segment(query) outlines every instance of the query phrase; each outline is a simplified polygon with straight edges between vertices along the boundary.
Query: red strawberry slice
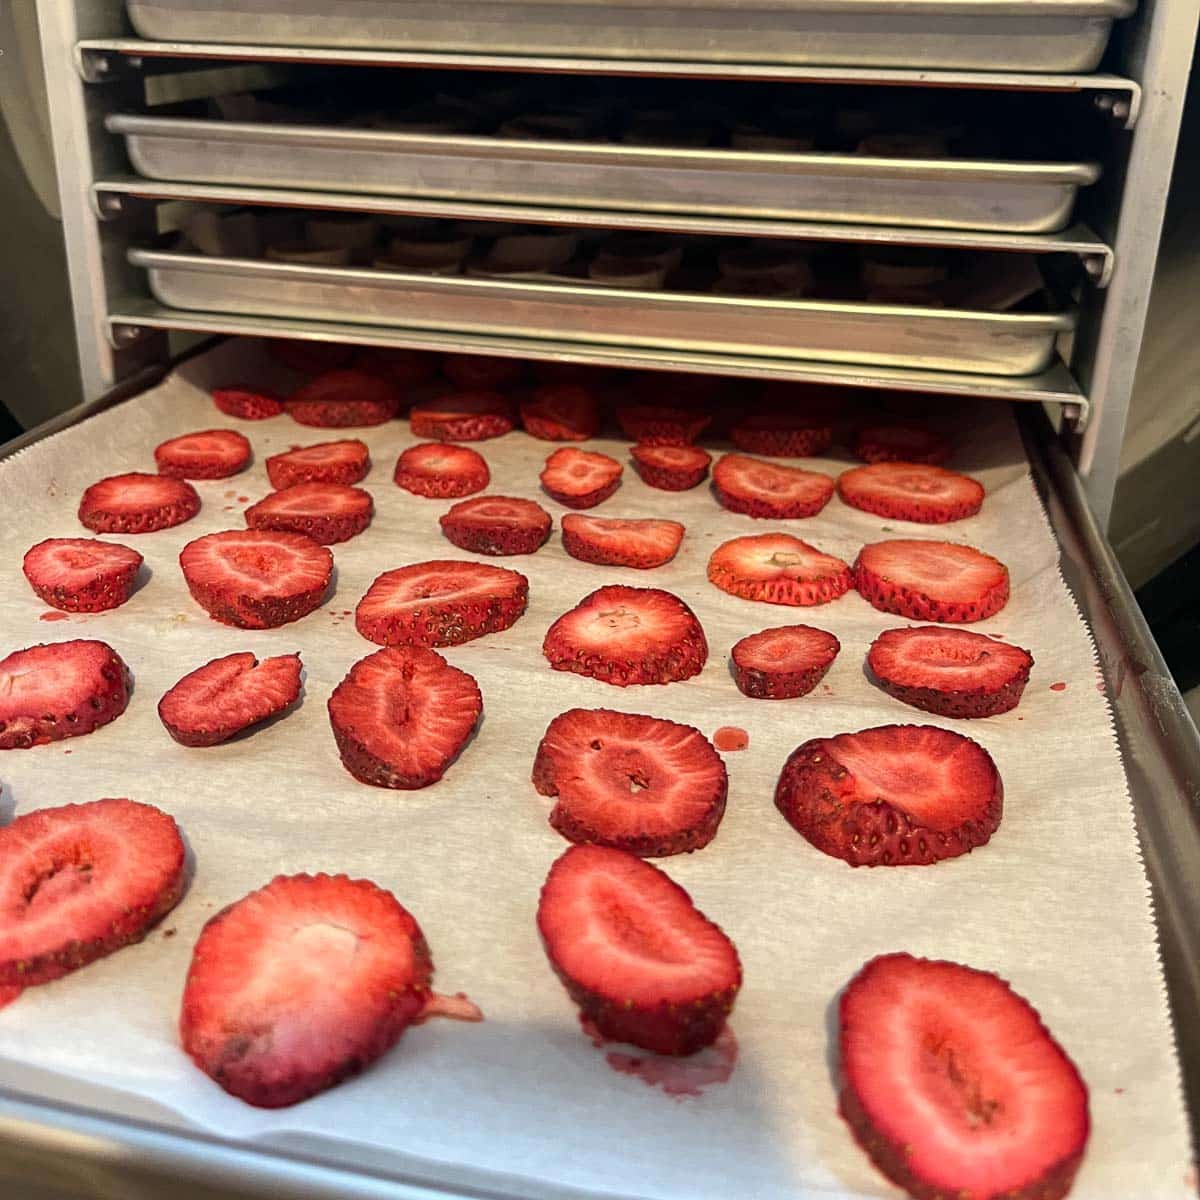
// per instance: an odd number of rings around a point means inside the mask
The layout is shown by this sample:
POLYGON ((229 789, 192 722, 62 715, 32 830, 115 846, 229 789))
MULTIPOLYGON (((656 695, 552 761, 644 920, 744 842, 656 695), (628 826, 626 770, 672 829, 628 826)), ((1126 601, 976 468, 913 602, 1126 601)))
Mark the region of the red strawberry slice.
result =
POLYGON ((285 406, 283 400, 271 394, 256 390, 241 388, 223 388, 212 391, 212 398, 219 411, 226 415, 247 420, 260 420, 272 418, 283 413, 285 406))
POLYGON ((743 638, 731 648, 735 682, 739 690, 748 697, 764 699, 784 699, 801 697, 811 692, 826 674, 840 650, 840 641, 831 633, 806 625, 793 625, 769 629, 743 638))
POLYGON ((517 384, 524 378, 527 368, 525 362, 515 359, 466 354, 446 355, 442 363, 442 372, 457 387, 467 391, 483 390, 492 391, 509 389, 517 384))
POLYGON ((0 910, 5 914, 0 929, 0 987, 46 984, 143 938, 148 929, 177 904, 183 892, 185 847, 173 818, 154 807, 124 799, 103 799, 88 803, 64 805, 24 814, 0 831, 0 910))
POLYGON ((404 392, 387 378, 358 369, 346 368, 323 373, 295 391, 286 399, 286 410, 293 419, 303 425, 330 428, 379 425, 396 417, 405 399, 404 392))
POLYGON ((726 768, 715 748, 698 729, 667 720, 603 709, 571 709, 552 720, 539 746, 533 768, 533 783, 539 793, 558 797, 549 823, 569 841, 613 847, 643 857, 666 856, 698 850, 713 840, 724 812, 727 792, 726 768))
POLYGON ((1088 1091, 1074 1063, 1046 1029, 1036 1010, 997 975, 950 962, 932 961, 897 952, 871 959, 847 985, 839 1001, 840 1112, 877 1168, 914 1197, 1002 1197, 1006 1200, 1060 1200, 1069 1192, 1089 1137, 1088 1091))
POLYGON ((103 479, 85 489, 77 515, 81 523, 96 532, 137 534, 151 532, 175 526, 190 520, 200 511, 200 498, 194 487, 186 481, 165 476, 140 473, 129 473, 103 479))
POLYGON ((595 436, 599 428, 600 418, 599 403, 591 389, 576 383, 562 383, 537 388, 530 398, 520 403, 520 417, 525 430, 533 437, 550 441, 583 441, 595 436))
POLYGON ((631 454, 635 469, 643 481, 649 486, 663 490, 674 491, 688 490, 700 484, 708 474, 711 457, 705 450, 689 446, 664 446, 639 444, 632 447, 631 454))
POLYGON ((241 652, 215 659, 184 676, 160 700, 157 709, 160 719, 174 740, 186 746, 201 747, 216 745, 284 711, 298 700, 300 693, 301 659, 297 653, 259 660, 251 652, 241 652))
POLYGON ((668 445, 683 446, 690 445, 711 422, 711 415, 699 409, 659 404, 627 404, 618 406, 616 416, 622 431, 635 442, 651 445, 668 445))
POLYGON ((984 498, 984 489, 975 479, 936 466, 896 462, 880 462, 844 472, 838 480, 838 494, 846 504, 883 517, 927 523, 943 523, 963 519, 979 512, 984 498))
POLYGON ((377 347, 364 350, 353 359, 353 367, 387 379, 406 393, 435 377, 439 366, 438 355, 406 348, 377 347))
POLYGON ((490 472, 486 462, 480 454, 467 447, 434 442, 419 444, 408 448, 398 458, 394 473, 394 481, 400 487, 416 495, 434 498, 447 498, 467 496, 483 490, 490 481, 490 472))
POLYGON ((634 402, 651 406, 665 403, 671 406, 685 408, 713 403, 731 382, 727 379, 712 375, 678 372, 646 371, 637 374, 628 380, 628 390, 634 402))
POLYGON ((321 874, 281 876, 211 917, 197 941, 185 985, 180 1018, 180 1034, 184 1050, 201 1069, 226 1091, 257 1107, 276 1108, 300 1102, 358 1073, 386 1053, 420 1014, 429 998, 434 965, 419 925, 391 894, 369 881, 321 874))
POLYGON ((737 949, 721 929, 696 908, 688 894, 657 867, 621 850, 580 844, 570 848, 553 864, 541 893, 536 920, 549 961, 575 1003, 605 1038, 635 1045, 660 1054, 688 1055, 712 1043, 725 1025, 743 980, 737 949))
POLYGON ((873 642, 866 660, 876 683, 892 696, 919 709, 947 717, 976 718, 998 715, 1016 708, 1030 675, 1034 660, 1027 650, 970 631, 932 626, 887 630, 873 642))
POLYGON ((354 620, 359 634, 380 645, 404 644, 434 646, 455 645, 511 627, 524 612, 528 602, 528 579, 518 572, 475 562, 437 560, 410 565, 383 573, 372 584, 357 606, 354 620))
POLYGON ((251 444, 245 436, 233 430, 215 429, 187 434, 169 440, 156 447, 154 454, 159 473, 165 476, 188 479, 212 479, 225 478, 238 473, 248 467, 251 457, 251 444))
POLYGON ((495 556, 506 556, 533 553, 545 543, 549 536, 552 522, 549 514, 535 502, 511 497, 487 496, 462 501, 452 506, 439 522, 444 536, 460 548, 477 553, 495 556))
POLYGON ((23 749, 86 734, 118 718, 128 705, 131 677, 126 664, 111 646, 98 640, 72 640, 64 642, 38 645, 11 653, 0 661, 0 750, 23 749))
POLYGON ((349 362, 357 352, 357 347, 344 344, 316 341, 276 338, 267 340, 266 345, 269 353, 274 360, 291 369, 309 375, 335 370, 349 362))
POLYGON ((415 404, 410 413, 411 430, 414 436, 442 441, 473 441, 484 440, 504 435, 514 428, 513 403, 501 393, 486 391, 464 391, 442 396, 415 404))
POLYGON ((296 484, 270 494, 244 511, 247 527, 254 529, 301 533, 324 545, 344 542, 362 532, 370 523, 374 510, 372 497, 363 489, 342 484, 310 482, 296 484))
POLYGON ((804 541, 786 534, 761 534, 730 539, 716 549, 708 562, 708 580, 722 590, 745 599, 792 606, 811 606, 835 600, 851 589, 854 579, 851 568, 840 559, 822 552, 804 541))
POLYGON ((807 741, 790 754, 778 781, 775 803, 788 822, 819 850, 856 866, 925 865, 967 853, 987 842, 1000 824, 1004 790, 992 757, 975 742, 959 734, 931 726, 891 725, 807 741))
POLYGON ((714 492, 720 504, 729 510, 758 518, 802 518, 814 516, 822 510, 832 496, 835 488, 834 480, 823 474, 773 463, 767 463, 738 454, 727 454, 720 459, 713 470, 714 492))
POLYGON ((60 610, 71 612, 95 612, 113 609, 124 603, 132 593, 144 556, 125 546, 92 539, 70 538, 53 538, 42 541, 26 552, 23 561, 23 571, 33 590, 42 601, 60 610))
POLYGON ((661 566, 675 557, 685 532, 685 525, 672 521, 647 519, 633 520, 604 519, 573 513, 563 517, 561 521, 563 545, 569 555, 582 561, 602 565, 616 565, 645 570, 661 566))
POLYGON ((314 444, 306 447, 299 447, 269 457, 266 462, 267 475, 273 487, 281 489, 304 483, 332 483, 351 485, 361 481, 369 472, 371 465, 368 448, 364 442, 355 438, 314 444))
POLYGON ((659 589, 611 585, 595 590, 552 624, 544 639, 543 653, 554 669, 589 676, 619 687, 644 684, 664 684, 693 677, 703 668, 708 652, 704 631, 692 610, 673 594, 659 589))
POLYGON ((988 618, 1003 608, 1009 599, 1009 578, 1007 568, 993 557, 968 546, 944 542, 898 539, 863 546, 854 566, 855 585, 862 596, 877 609, 906 617, 948 623, 968 623, 988 618))
POLYGON ((751 414, 742 418, 731 427, 730 436, 735 446, 746 451, 771 457, 805 457, 823 454, 832 444, 834 432, 832 420, 828 414, 799 411, 765 411, 751 414))
POLYGON ((950 454, 951 444, 947 438, 927 427, 901 424, 874 424, 860 429, 855 440, 854 453, 868 463, 895 461, 936 465, 943 463, 950 454))
POLYGON ((320 606, 332 576, 333 557, 330 551, 303 534, 272 531, 248 530, 213 533, 187 543, 180 555, 180 565, 192 597, 217 621, 245 628, 274 628, 301 618, 320 606))
POLYGON ((572 448, 561 448, 548 457, 540 478, 543 489, 555 500, 567 507, 582 509, 594 507, 612 495, 620 484, 623 469, 620 463, 606 455, 572 448))
POLYGON ((391 646, 370 655, 356 663, 328 699, 328 712, 343 764, 358 780, 374 786, 402 789, 421 789, 439 780, 469 740, 483 709, 479 687, 470 675, 448 664, 442 656, 424 646, 391 646))

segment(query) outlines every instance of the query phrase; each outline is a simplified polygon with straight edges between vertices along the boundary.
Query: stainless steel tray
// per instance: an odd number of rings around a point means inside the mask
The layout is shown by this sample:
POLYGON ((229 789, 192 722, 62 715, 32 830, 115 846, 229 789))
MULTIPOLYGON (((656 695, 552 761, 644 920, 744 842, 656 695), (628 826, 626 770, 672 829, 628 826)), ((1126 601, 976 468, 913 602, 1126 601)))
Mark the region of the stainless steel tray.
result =
POLYGON ((778 301, 684 293, 647 292, 563 283, 535 283, 320 267, 132 249, 128 261, 148 270, 151 290, 164 305, 191 310, 338 320, 377 325, 556 338, 589 343, 614 343, 668 350, 704 350, 791 359, 816 359, 1014 376, 1029 375, 1045 368, 1053 356, 1056 336, 1075 328, 1074 313, 1031 314, 818 301, 778 301))
POLYGON ((345 189, 369 193, 652 211, 1040 233, 1061 230, 1069 220, 1078 188, 1094 183, 1101 173, 1098 164, 930 159, 891 159, 851 155, 757 153, 726 150, 664 149, 620 145, 518 140, 476 136, 433 136, 345 129, 115 114, 106 120, 108 130, 126 136, 129 155, 139 173, 152 179, 281 187, 345 189))
POLYGON ((595 0, 463 0, 435 5, 413 0, 137 0, 128 0, 129 15, 140 35, 150 39, 292 45, 464 51, 812 64, 1045 71, 1092 71, 1100 61, 1114 20, 1132 14, 1136 0, 848 0, 595 0))

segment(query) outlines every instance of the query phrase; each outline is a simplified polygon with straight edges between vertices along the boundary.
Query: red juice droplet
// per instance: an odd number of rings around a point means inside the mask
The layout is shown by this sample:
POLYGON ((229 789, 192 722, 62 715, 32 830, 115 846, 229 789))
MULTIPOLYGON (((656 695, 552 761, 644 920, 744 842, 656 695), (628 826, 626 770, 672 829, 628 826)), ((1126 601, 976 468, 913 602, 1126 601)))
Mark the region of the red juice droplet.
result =
POLYGON ((250 498, 244 495, 238 495, 237 498, 238 503, 244 503, 248 502, 250 498))
POLYGON ((1058 692, 1062 692, 1066 690, 1068 686, 1066 682, 1059 681, 1050 685, 1050 690, 1058 692))
POLYGON ((726 1025, 712 1045, 686 1057, 662 1056, 647 1052, 634 1053, 608 1052, 605 1056, 607 1064, 617 1072, 638 1078, 648 1086, 659 1088, 667 1094, 678 1099, 688 1096, 700 1096, 708 1086, 726 1082, 732 1075, 738 1055, 737 1042, 731 1029, 726 1025))
POLYGON ((749 746, 749 735, 745 730, 738 727, 724 726, 716 730, 713 737, 714 744, 718 750, 730 752, 744 750, 749 746))
POLYGON ((39 620, 46 622, 60 621, 69 619, 67 613, 55 610, 49 610, 39 615, 39 620))

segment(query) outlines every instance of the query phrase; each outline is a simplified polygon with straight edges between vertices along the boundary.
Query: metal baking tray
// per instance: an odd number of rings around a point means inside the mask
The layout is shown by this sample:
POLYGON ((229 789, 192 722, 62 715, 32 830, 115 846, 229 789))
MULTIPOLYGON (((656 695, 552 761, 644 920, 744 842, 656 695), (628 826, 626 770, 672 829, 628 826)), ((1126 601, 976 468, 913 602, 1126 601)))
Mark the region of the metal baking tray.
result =
POLYGON ((129 14, 139 34, 149 39, 313 46, 443 50, 527 54, 574 54, 610 58, 646 57, 811 64, 1042 71, 1091 71, 1100 63, 1114 19, 1131 15, 1136 0, 852 0, 544 0, 459 0, 435 5, 413 0, 145 0, 128 0, 129 14))
POLYGON ((882 158, 852 155, 759 153, 716 149, 662 149, 598 143, 531 141, 478 136, 435 136, 335 128, 115 114, 106 119, 108 130, 126 137, 129 155, 138 172, 151 179, 314 189, 344 189, 350 180, 355 192, 783 219, 910 225, 1033 233, 1060 231, 1069 220, 1078 188, 1094 183, 1100 176, 1099 164, 882 158))

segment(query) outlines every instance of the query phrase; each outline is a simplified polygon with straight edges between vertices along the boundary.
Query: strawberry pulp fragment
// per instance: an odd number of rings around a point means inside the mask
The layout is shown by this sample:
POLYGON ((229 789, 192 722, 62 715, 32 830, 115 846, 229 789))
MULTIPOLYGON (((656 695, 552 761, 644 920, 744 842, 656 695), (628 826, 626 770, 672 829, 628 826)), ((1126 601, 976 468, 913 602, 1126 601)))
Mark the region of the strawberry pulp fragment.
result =
POLYGON ((512 388, 522 381, 526 372, 526 364, 516 359, 466 354, 445 355, 442 364, 442 373, 459 388, 468 391, 482 390, 495 391, 512 388))
POLYGON ((132 593, 144 556, 125 546, 92 539, 70 538, 52 538, 39 543, 26 552, 23 561, 23 572, 38 597, 55 608, 69 612, 95 612, 113 609, 124 603, 132 593))
POLYGON ((635 442, 648 445, 662 445, 689 446, 711 422, 712 416, 707 412, 694 408, 660 404, 624 404, 617 407, 617 420, 624 434, 635 442))
POLYGON ((512 402, 502 394, 488 391, 455 392, 415 404, 409 414, 411 430, 416 437, 452 442, 484 440, 501 436, 511 431, 514 427, 512 402))
POLYGON ((720 459, 713 470, 713 487, 719 503, 728 510, 759 518, 789 519, 811 517, 820 512, 832 497, 835 487, 834 480, 823 474, 784 465, 764 462, 741 455, 727 454, 720 459))
POLYGON ((335 428, 384 424, 396 417, 405 400, 404 392, 391 380, 359 369, 347 368, 327 372, 316 377, 289 395, 285 403, 288 414, 300 424, 317 427, 335 428))
POLYGON ((860 429, 855 440, 854 451, 858 457, 869 463, 896 461, 910 463, 940 465, 950 456, 951 444, 947 438, 927 427, 901 424, 874 424, 860 429))
POLYGON ((887 461, 848 470, 841 475, 837 484, 839 496, 848 505, 879 516, 923 523, 945 523, 959 520, 979 513, 984 499, 984 489, 975 479, 936 466, 887 461))
POLYGON ((362 532, 370 523, 374 510, 372 497, 366 490, 344 484, 308 482, 296 484, 272 493, 245 510, 244 515, 248 528, 304 534, 322 545, 344 542, 362 532))
POLYGON ((741 598, 782 605, 807 606, 829 602, 845 594, 853 585, 853 572, 845 562, 787 534, 764 534, 739 537, 723 543, 711 556, 708 565, 708 579, 718 588, 741 598))
POLYGON ((679 522, 652 519, 630 520, 606 519, 571 513, 561 519, 563 545, 569 555, 582 561, 602 565, 616 565, 648 570, 660 566, 675 558, 686 528, 679 522))
POLYGON ((600 416, 599 404, 593 392, 584 386, 572 382, 538 387, 529 399, 523 400, 520 405, 521 420, 526 432, 538 439, 552 441, 583 441, 595 436, 599 428, 600 416))
POLYGON ((490 481, 490 470, 482 456, 468 447, 433 442, 419 444, 408 448, 398 458, 394 473, 394 482, 400 487, 416 495, 433 498, 455 498, 471 495, 484 489, 490 481))
POLYGON ((268 457, 266 464, 268 477, 274 489, 282 489, 302 483, 332 483, 350 485, 360 482, 368 474, 371 465, 368 448, 365 443, 357 439, 346 439, 300 447, 268 457))
POLYGON ((909 618, 947 623, 969 623, 986 619, 1002 609, 1010 597, 1009 571, 1000 561, 974 548, 960 544, 931 541, 899 539, 864 545, 854 565, 855 586, 862 596, 877 609, 909 618))
POLYGON ((186 434, 161 443, 154 451, 155 460, 160 474, 174 478, 193 479, 212 479, 225 478, 238 473, 248 467, 251 457, 251 444, 245 436, 233 430, 216 429, 186 434))
POLYGON ((689 446, 663 446, 639 444, 632 447, 631 456, 636 471, 647 485, 661 490, 674 491, 684 491, 699 485, 707 475, 712 457, 700 448, 689 446))
POLYGON ((193 518, 200 510, 200 498, 194 487, 185 480, 144 473, 130 473, 103 479, 87 488, 82 497, 77 516, 83 525, 96 532, 136 534, 152 532, 176 526, 193 518))
POLYGON ((532 501, 509 497, 487 496, 461 501, 453 506, 438 520, 444 536, 462 549, 491 556, 508 556, 534 553, 545 543, 550 534, 552 522, 549 513, 532 501))
POLYGON ((283 400, 273 395, 259 391, 239 388, 214 389, 212 396, 215 406, 225 415, 248 420, 262 420, 283 414, 285 406, 283 400))
POLYGON ((742 639, 735 644, 731 652, 735 682, 740 692, 752 698, 769 699, 797 698, 810 693, 824 677, 840 651, 840 643, 832 633, 805 625, 794 625, 765 630, 742 639))
POLYGON ((563 448, 551 453, 539 477, 543 488, 554 500, 568 507, 582 509, 594 507, 612 495, 620 484, 623 467, 608 455, 571 448, 563 448))

